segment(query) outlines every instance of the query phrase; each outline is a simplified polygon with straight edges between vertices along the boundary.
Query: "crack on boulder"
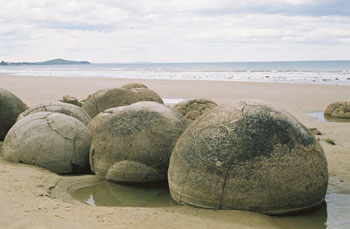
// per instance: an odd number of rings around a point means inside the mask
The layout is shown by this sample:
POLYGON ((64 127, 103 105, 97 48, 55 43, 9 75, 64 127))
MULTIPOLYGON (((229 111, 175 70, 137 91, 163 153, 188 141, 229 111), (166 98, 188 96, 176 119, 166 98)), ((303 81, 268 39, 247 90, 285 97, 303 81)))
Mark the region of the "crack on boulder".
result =
POLYGON ((68 138, 61 133, 61 132, 57 130, 52 127, 49 119, 48 118, 49 115, 52 115, 50 114, 46 116, 46 119, 48 127, 53 131, 57 133, 65 139, 65 140, 74 141, 73 139, 68 138))
POLYGON ((96 113, 97 115, 99 112, 98 106, 97 102, 95 94, 92 95, 95 103, 96 113))
MULTIPOLYGON (((229 164, 230 164, 230 166, 224 179, 224 184, 223 182, 222 190, 220 198, 219 209, 223 208, 222 207, 222 203, 224 196, 225 187, 229 176, 231 171, 235 165, 233 162, 235 157, 232 157, 229 164)), ((241 138, 240 138, 236 152, 233 153, 235 154, 239 151, 243 141, 244 136, 245 138, 246 126, 246 118, 244 112, 245 108, 248 106, 245 102, 245 106, 244 106, 241 111, 244 122, 243 121, 243 126, 241 138)))

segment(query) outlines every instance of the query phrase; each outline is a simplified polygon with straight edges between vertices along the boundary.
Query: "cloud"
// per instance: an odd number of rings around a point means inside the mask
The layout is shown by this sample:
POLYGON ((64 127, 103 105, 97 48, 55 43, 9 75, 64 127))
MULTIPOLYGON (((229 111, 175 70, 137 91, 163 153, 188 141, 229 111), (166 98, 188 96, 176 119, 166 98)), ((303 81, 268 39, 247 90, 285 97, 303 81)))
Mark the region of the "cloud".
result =
POLYGON ((0 58, 11 61, 24 60, 42 60, 59 57, 74 59, 84 59, 96 62, 117 62, 150 61, 161 62, 206 61, 275 60, 302 59, 350 59, 350 14, 348 1, 340 0, 269 0, 256 1, 250 0, 243 1, 221 0, 212 1, 206 0, 163 0, 145 0, 123 1, 119 0, 89 1, 13 0, 0 2, 0 58))

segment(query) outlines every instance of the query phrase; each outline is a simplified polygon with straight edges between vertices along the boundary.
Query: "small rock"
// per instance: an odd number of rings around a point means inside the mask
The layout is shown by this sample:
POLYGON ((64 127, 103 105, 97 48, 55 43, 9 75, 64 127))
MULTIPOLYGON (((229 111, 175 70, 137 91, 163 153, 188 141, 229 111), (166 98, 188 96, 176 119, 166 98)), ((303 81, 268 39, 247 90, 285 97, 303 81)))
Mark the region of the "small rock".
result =
POLYGON ((77 98, 67 95, 65 95, 62 100, 60 100, 61 102, 68 103, 81 107, 82 105, 83 104, 79 102, 77 98))

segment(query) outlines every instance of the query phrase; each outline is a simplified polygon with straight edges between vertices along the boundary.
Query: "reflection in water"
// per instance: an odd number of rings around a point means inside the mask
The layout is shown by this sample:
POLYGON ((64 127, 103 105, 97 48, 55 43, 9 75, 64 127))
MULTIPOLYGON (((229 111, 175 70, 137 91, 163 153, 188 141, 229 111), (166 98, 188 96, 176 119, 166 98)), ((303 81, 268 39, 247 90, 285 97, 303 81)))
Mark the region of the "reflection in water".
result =
POLYGON ((324 122, 328 121, 329 122, 350 122, 350 119, 336 118, 331 117, 323 114, 325 113, 323 112, 311 112, 306 114, 316 119, 318 120, 316 121, 324 122))
POLYGON ((83 188, 77 190, 73 193, 73 197, 90 205, 95 206, 107 206, 130 207, 162 207, 177 206, 172 200, 166 183, 160 184, 149 183, 140 185, 132 184, 123 184, 111 183, 107 181, 100 182, 96 185, 83 188))
MULTIPOLYGON (((130 185, 111 183, 104 181, 95 185, 79 189, 72 194, 74 198, 93 206, 106 206, 129 207, 173 207, 177 206, 171 199, 167 184, 156 184, 130 185)), ((269 223, 270 223, 278 228, 295 229, 294 228, 302 229, 345 228, 349 228, 350 222, 350 195, 344 194, 328 194, 326 197, 326 202, 322 207, 314 211, 300 215, 290 216, 269 216, 269 223)), ((212 213, 217 215, 217 211, 207 210, 206 214, 212 213)), ((250 216, 249 212, 247 212, 248 219, 250 216)), ((236 211, 232 211, 233 215, 236 211)))

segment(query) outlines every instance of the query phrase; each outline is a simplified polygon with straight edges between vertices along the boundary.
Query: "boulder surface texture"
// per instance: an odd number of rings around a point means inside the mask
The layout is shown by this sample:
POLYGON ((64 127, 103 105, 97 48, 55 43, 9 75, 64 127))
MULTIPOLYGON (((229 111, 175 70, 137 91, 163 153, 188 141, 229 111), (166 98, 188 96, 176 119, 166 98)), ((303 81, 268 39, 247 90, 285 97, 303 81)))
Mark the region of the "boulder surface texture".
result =
POLYGON ((65 114, 78 119, 86 125, 92 120, 85 110, 75 105, 69 104, 70 103, 58 102, 53 102, 51 103, 43 103, 35 105, 29 108, 19 115, 18 120, 19 120, 24 117, 34 113, 41 112, 52 112, 65 114))
POLYGON ((93 137, 90 153, 90 162, 91 170, 111 181, 120 182, 150 182, 166 180, 170 155, 177 140, 189 123, 181 114, 170 109, 163 105, 156 102, 139 102, 131 105, 108 109, 95 117, 89 124, 89 129, 93 137))
POLYGON ((164 104, 164 103, 161 97, 157 93, 152 90, 149 89, 146 85, 142 84, 134 83, 130 83, 132 84, 127 84, 123 86, 122 87, 122 88, 129 89, 136 93, 140 96, 141 101, 154 101, 159 103, 164 104))
POLYGON ((344 102, 336 102, 329 105, 326 109, 324 113, 325 117, 346 119, 350 119, 350 101, 348 102, 342 101, 344 102))
POLYGON ((142 101, 138 94, 128 89, 122 88, 114 88, 112 89, 102 89, 91 95, 86 99, 82 107, 89 115, 91 118, 95 117, 98 113, 102 112, 107 109, 110 108, 129 105, 137 102, 142 101))
POLYGON ((14 125, 19 114, 23 112, 27 107, 19 98, 8 91, 0 88, 0 141, 3 141, 6 135, 10 128, 14 125))
POLYGON ((288 113, 265 102, 252 100, 237 101, 217 106, 191 123, 176 144, 171 156, 168 175, 171 196, 177 203, 215 209, 236 209, 253 211, 270 214, 284 214, 313 208, 323 204, 327 188, 328 178, 327 162, 323 150, 318 142, 310 132, 298 121, 288 113))
POLYGON ((218 105, 214 102, 210 100, 201 98, 201 99, 186 100, 179 103, 175 105, 175 108, 181 113, 190 121, 192 121, 196 119, 201 115, 213 108, 217 106, 218 105))
POLYGON ((91 138, 87 126, 75 118, 64 114, 51 112, 37 112, 29 115, 19 120, 9 131, 4 141, 3 148, 3 157, 10 161, 39 166, 60 174, 84 172, 89 171, 89 151, 91 142, 91 138))

